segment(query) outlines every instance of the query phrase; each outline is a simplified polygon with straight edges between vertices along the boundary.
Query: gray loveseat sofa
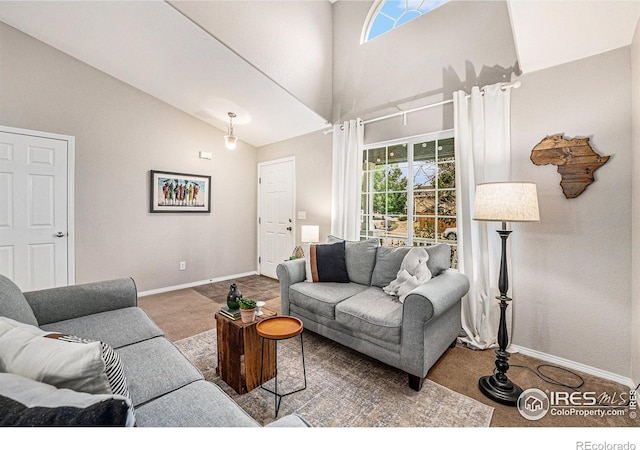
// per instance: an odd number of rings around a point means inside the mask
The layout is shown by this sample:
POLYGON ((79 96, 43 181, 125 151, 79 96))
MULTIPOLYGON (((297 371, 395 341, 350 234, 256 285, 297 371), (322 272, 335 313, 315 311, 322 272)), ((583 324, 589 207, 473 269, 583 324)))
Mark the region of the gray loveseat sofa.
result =
MULTIPOLYGON (((0 317, 4 317, 45 330, 68 334, 88 339, 99 340, 111 346, 120 357, 134 408, 136 424, 143 427, 234 427, 238 426, 255 427, 260 425, 243 410, 215 384, 204 380, 202 375, 170 341, 165 338, 163 332, 137 304, 137 293, 135 283, 130 278, 22 293, 18 287, 6 277, 0 275, 0 317)), ((309 426, 302 418, 296 415, 290 415, 271 423, 272 426, 309 426)))
MULTIPOLYGON (((450 247, 445 243, 426 248, 429 255, 427 265, 432 274, 432 278, 412 291, 402 303, 381 289, 395 279, 405 256, 411 248, 378 246, 377 238, 363 241, 345 243, 346 267, 349 283, 323 282, 306 282, 305 259, 286 261, 277 266, 277 275, 281 286, 281 312, 302 319, 305 328, 401 370, 409 374, 409 386, 419 392, 429 370, 447 349, 454 344, 461 331, 461 299, 469 290, 469 282, 466 276, 450 268, 450 247)), ((328 242, 337 242, 337 238, 329 237, 328 242)))

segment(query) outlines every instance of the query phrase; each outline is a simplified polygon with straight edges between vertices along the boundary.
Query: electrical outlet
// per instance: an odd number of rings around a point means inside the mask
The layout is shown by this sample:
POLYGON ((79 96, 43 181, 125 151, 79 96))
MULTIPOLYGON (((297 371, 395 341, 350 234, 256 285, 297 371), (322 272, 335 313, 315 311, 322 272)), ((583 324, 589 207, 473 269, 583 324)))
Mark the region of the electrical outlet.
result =
POLYGON ((183 261, 179 263, 179 267, 181 271, 186 270, 186 263, 187 262, 183 261))

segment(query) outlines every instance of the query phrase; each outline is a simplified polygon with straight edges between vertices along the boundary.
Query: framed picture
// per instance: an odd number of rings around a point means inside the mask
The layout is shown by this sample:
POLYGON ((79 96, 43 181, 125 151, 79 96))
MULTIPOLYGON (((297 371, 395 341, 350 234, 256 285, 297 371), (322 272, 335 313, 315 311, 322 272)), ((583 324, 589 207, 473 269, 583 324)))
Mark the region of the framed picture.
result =
POLYGON ((180 173, 150 170, 150 213, 157 213, 184 212, 207 213, 211 212, 210 202, 211 198, 211 177, 209 176, 180 173))

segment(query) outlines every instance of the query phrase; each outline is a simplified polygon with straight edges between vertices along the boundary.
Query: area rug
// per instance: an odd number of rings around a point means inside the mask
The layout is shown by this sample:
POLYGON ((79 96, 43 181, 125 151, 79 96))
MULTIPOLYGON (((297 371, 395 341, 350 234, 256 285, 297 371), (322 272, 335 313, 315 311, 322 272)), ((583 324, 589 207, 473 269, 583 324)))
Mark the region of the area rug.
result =
MULTIPOLYGON (((301 414, 313 427, 488 427, 492 418, 493 408, 426 379, 420 393, 408 388, 407 375, 401 371, 358 353, 312 332, 305 331, 303 336, 307 383, 306 390, 282 398, 278 417, 293 413, 301 414)), ((216 329, 212 330, 175 342, 176 346, 203 374, 206 379, 218 385, 258 422, 265 425, 275 420, 274 396, 265 390, 258 388, 240 396, 214 373, 217 364, 216 329)), ((293 338, 278 343, 278 392, 286 392, 303 386, 303 376, 299 338, 293 338)), ((266 386, 273 390, 273 379, 266 386)))

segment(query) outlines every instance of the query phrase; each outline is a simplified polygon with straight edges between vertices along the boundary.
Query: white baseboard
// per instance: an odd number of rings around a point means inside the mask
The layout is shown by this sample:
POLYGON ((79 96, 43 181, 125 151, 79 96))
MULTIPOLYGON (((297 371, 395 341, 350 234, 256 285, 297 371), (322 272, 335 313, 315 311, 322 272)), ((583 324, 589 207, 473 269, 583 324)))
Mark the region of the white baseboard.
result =
POLYGON ((559 366, 578 371, 622 384, 630 388, 635 388, 636 386, 630 377, 626 377, 610 372, 590 366, 580 363, 544 353, 524 347, 513 345, 514 350, 524 355, 533 357, 559 366))
POLYGON ((190 288, 207 284, 212 283, 234 279, 258 274, 257 270, 252 272, 249 272, 208 279, 184 284, 160 288, 141 292, 138 293, 138 297, 142 297, 157 294, 169 292, 184 289, 190 288))

